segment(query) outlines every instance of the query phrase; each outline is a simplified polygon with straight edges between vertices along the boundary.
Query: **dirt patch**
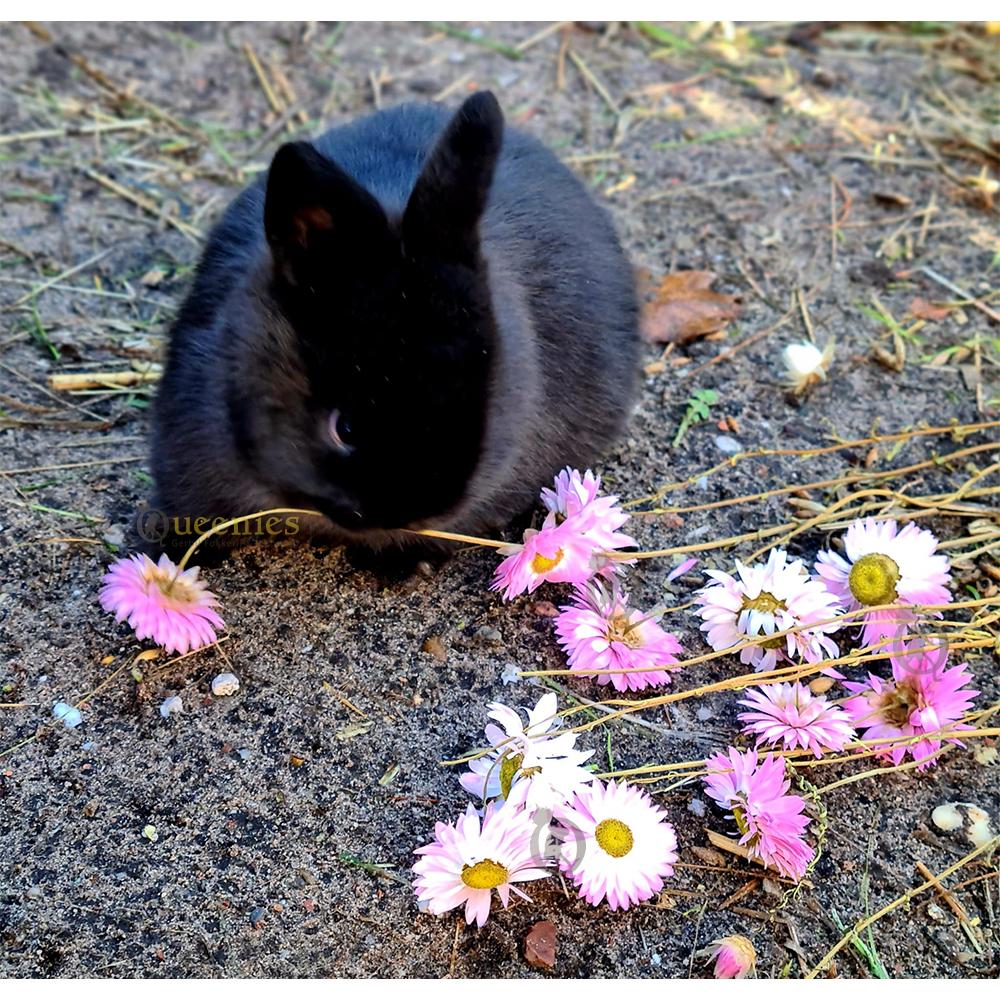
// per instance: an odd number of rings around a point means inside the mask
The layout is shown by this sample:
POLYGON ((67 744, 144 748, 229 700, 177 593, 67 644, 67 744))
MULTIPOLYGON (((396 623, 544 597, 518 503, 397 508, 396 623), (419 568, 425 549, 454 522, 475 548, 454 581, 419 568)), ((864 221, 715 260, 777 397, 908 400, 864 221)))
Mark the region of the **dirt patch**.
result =
MULTIPOLYGON (((958 749, 927 773, 885 774, 825 795, 830 827, 811 886, 782 904, 742 861, 699 867, 706 827, 723 830, 721 817, 690 812, 697 784, 659 795, 677 828, 683 864, 659 902, 616 915, 567 897, 553 879, 479 930, 418 913, 406 879, 413 849, 467 802, 453 772, 437 765, 479 741, 486 701, 533 704, 542 688, 502 682, 505 669, 563 668, 550 621, 525 600, 505 605, 485 589, 495 558, 483 550, 462 551, 433 574, 391 584, 350 566, 339 551, 289 543, 244 549, 209 575, 224 600, 231 637, 219 647, 169 665, 153 660, 115 674, 137 645, 96 606, 98 576, 147 494, 148 386, 53 395, 50 373, 146 369, 160 360, 164 335, 197 258, 201 234, 282 140, 384 105, 493 88, 511 120, 547 140, 607 203, 631 254, 653 281, 681 268, 716 272, 716 290, 742 299, 742 315, 721 334, 647 354, 648 373, 629 437, 599 470, 622 497, 641 497, 663 482, 692 481, 670 499, 688 505, 861 471, 879 472, 998 438, 993 427, 956 442, 939 435, 808 459, 769 454, 700 480, 731 448, 809 448, 914 426, 984 421, 996 415, 998 340, 995 110, 984 105, 997 80, 996 50, 977 28, 835 29, 789 42, 784 26, 691 39, 684 27, 573 26, 531 41, 542 25, 393 25, 65 25, 0 27, 0 345, 3 575, 0 590, 0 973, 7 976, 542 976, 522 960, 522 939, 542 919, 558 928, 557 976, 581 977, 707 974, 692 952, 719 935, 741 932, 757 944, 761 976, 802 975, 850 924, 919 883, 915 861, 940 872, 969 848, 930 826, 930 811, 942 801, 974 801, 1000 819, 997 772, 958 749), (839 344, 830 378, 800 401, 782 391, 779 347, 810 335, 839 344), (51 704, 96 690, 77 729, 49 726, 51 704), (716 392, 709 416, 672 445, 694 389, 716 392), (212 699, 210 678, 230 668, 242 679, 238 695, 212 699), (163 720, 157 706, 179 692, 186 713, 163 720)), ((996 976, 995 880, 988 877, 957 891, 978 926, 975 945, 929 893, 874 925, 875 946, 890 976, 996 976)), ((725 693, 642 716, 656 728, 615 722, 583 737, 610 768, 697 758, 732 738, 735 698, 725 693)), ((636 532, 644 548, 691 544, 785 522, 794 512, 782 495, 757 504, 638 520, 636 532)), ((990 461, 988 453, 892 480, 922 494, 951 488, 990 461)), ((645 564, 630 577, 641 606, 662 601, 670 560, 645 564)), ((994 655, 969 651, 983 707, 1000 698, 994 655)), ((956 572, 962 593, 988 594, 995 550, 956 572)), ((716 661, 686 670, 674 683, 689 688, 736 673, 735 663, 716 661)), ((870 965, 850 948, 836 960, 840 976, 871 975, 870 965)), ((561 678, 564 699, 603 696, 588 680, 561 678)), ((690 651, 702 650, 693 619, 672 620, 690 651)), ((967 527, 953 518, 922 521, 948 539, 967 527)), ((695 571, 731 565, 731 550, 708 553, 695 571)), ((823 540, 813 533, 791 544, 810 559, 823 540)))

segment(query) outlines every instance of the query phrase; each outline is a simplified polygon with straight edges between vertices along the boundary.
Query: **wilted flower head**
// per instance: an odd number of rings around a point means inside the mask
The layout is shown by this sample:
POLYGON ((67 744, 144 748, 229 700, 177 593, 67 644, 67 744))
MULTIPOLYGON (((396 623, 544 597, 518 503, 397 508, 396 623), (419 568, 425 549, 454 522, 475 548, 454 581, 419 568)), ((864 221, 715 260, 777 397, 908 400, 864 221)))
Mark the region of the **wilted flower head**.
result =
POLYGON ((492 890, 496 890, 504 907, 508 905, 511 892, 528 899, 515 883, 539 879, 549 875, 548 847, 549 833, 546 820, 535 817, 530 810, 496 807, 490 803, 481 819, 472 805, 452 824, 436 823, 434 840, 416 851, 422 857, 412 866, 416 877, 413 884, 417 898, 426 904, 430 913, 438 915, 464 904, 466 922, 482 926, 488 918, 492 900, 492 890))
POLYGON ((696 599, 701 605, 699 612, 708 643, 717 651, 728 649, 745 640, 796 628, 795 632, 740 649, 740 661, 761 670, 773 670, 779 659, 791 660, 798 655, 810 663, 838 655, 837 645, 828 636, 840 626, 832 621, 841 609, 837 598, 821 583, 810 579, 800 559, 788 562, 785 550, 772 549, 766 562, 747 566, 736 560, 737 578, 720 571, 710 570, 707 575, 715 582, 702 589, 696 599))
POLYGON ((647 793, 624 782, 606 784, 596 780, 578 791, 570 803, 556 811, 560 825, 552 831, 561 842, 560 866, 580 890, 580 896, 595 906, 606 898, 611 909, 628 909, 630 905, 649 899, 662 889, 664 878, 673 874, 673 863, 678 860, 676 835, 663 810, 656 806, 647 793))
POLYGON ((786 369, 787 384, 796 395, 803 393, 826 377, 836 349, 835 340, 831 339, 822 351, 814 344, 806 342, 790 344, 781 352, 786 369))
POLYGON ((708 758, 705 763, 709 773, 704 779, 707 794, 721 806, 731 811, 741 835, 739 842, 748 848, 749 854, 789 878, 801 879, 815 851, 801 838, 810 820, 802 814, 804 802, 800 796, 787 794, 789 786, 783 759, 770 755, 760 761, 756 751, 741 752, 731 747, 726 753, 720 752, 708 758))
POLYGON ((216 597, 198 577, 198 567, 192 567, 181 571, 164 553, 156 564, 145 553, 116 560, 105 574, 99 598, 103 610, 114 613, 117 621, 127 620, 139 639, 150 638, 168 652, 183 654, 216 641, 216 629, 224 628, 224 623, 215 610, 219 603, 216 597))
POLYGON ((592 775, 581 767, 595 752, 575 750, 577 734, 572 732, 556 732, 560 725, 556 695, 550 692, 543 696, 533 709, 529 710, 527 726, 516 711, 498 702, 490 703, 488 716, 501 724, 487 724, 485 731, 487 739, 495 750, 470 762, 468 771, 460 776, 461 786, 478 799, 509 798, 512 788, 525 784, 524 801, 529 808, 552 808, 570 798, 576 789, 592 780, 592 775))
POLYGON ((841 750, 856 735, 848 714, 842 709, 829 703, 825 697, 815 695, 803 684, 796 682, 766 685, 758 689, 749 689, 739 703, 753 710, 739 714, 739 720, 745 723, 743 731, 757 734, 758 743, 781 744, 785 750, 800 748, 811 750, 818 759, 825 750, 841 750))
POLYGON ((742 979, 754 970, 756 961, 756 951, 751 941, 742 935, 730 935, 716 940, 700 954, 717 960, 712 974, 718 979, 742 979))
MULTIPOLYGON (((852 611, 865 607, 899 603, 912 604, 943 604, 952 601, 946 585, 951 577, 946 555, 934 554, 938 541, 931 532, 910 522, 901 529, 896 521, 867 518, 850 524, 844 536, 844 557, 833 551, 822 551, 817 555, 816 572, 830 590, 852 611)), ((864 615, 863 643, 870 646, 881 639, 901 636, 917 618, 909 609, 871 611, 864 615)))
MULTIPOLYGON (((899 644, 891 658, 893 681, 886 681, 870 674, 866 683, 845 682, 845 686, 855 694, 843 704, 856 728, 865 730, 864 737, 869 740, 892 738, 906 739, 946 729, 958 730, 971 728, 958 721, 969 709, 980 692, 967 686, 973 681, 965 663, 947 669, 948 648, 945 643, 933 644, 916 636, 911 642, 899 644)), ((924 761, 917 769, 922 771, 934 763, 932 757, 942 746, 941 739, 932 737, 905 745, 885 744, 877 755, 899 765, 908 752, 914 760, 924 761)), ((959 739, 949 737, 948 742, 959 746, 963 745, 959 739)))
POLYGON ((558 640, 566 652, 571 669, 581 671, 601 671, 596 678, 599 684, 611 683, 618 691, 640 690, 649 686, 669 684, 670 678, 669 667, 676 662, 682 647, 675 636, 663 630, 658 623, 660 613, 648 613, 628 607, 628 596, 617 581, 606 582, 601 580, 576 589, 573 606, 563 606, 555 624, 558 640), (644 668, 641 672, 617 673, 613 671, 632 668, 644 668))

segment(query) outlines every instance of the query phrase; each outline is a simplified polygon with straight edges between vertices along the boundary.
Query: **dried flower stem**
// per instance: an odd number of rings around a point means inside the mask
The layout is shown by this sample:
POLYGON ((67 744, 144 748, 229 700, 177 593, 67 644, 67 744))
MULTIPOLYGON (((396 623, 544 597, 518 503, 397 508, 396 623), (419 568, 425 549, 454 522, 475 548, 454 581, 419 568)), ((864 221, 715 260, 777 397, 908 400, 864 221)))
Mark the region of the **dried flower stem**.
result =
POLYGON ((928 889, 939 886, 940 880, 964 867, 980 855, 997 847, 1000 843, 1000 835, 993 838, 918 886, 909 890, 873 914, 857 922, 820 960, 804 979, 813 979, 826 968, 832 958, 869 926, 899 907, 909 903, 913 898, 928 889))
POLYGON ((262 510, 230 519, 213 527, 200 535, 188 548, 178 564, 178 574, 184 570, 188 561, 203 542, 214 535, 231 527, 241 524, 259 517, 283 514, 294 514, 321 517, 326 516, 318 511, 305 509, 287 508, 275 508, 262 510))

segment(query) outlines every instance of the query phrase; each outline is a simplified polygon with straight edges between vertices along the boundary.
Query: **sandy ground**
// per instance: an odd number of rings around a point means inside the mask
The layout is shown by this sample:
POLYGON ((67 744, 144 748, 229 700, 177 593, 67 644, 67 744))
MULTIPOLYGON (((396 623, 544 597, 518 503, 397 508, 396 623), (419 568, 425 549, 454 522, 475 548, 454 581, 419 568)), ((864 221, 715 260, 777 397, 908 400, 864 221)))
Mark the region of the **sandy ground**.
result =
MULTIPOLYGON (((913 426, 988 419, 996 410, 996 322, 970 305, 913 329, 912 300, 956 300, 923 266, 988 301, 997 261, 996 214, 964 177, 979 174, 983 137, 996 123, 978 110, 995 72, 978 35, 841 29, 804 48, 786 44, 787 29, 771 27, 727 49, 716 38, 663 46, 625 25, 552 32, 514 59, 510 50, 543 25, 480 25, 471 41, 422 25, 82 25, 0 26, 0 133, 58 132, 0 145, 0 454, 0 553, 0 974, 7 976, 542 976, 521 958, 523 935, 541 918, 558 925, 557 976, 574 977, 707 975, 693 951, 719 935, 742 932, 757 944, 761 976, 802 975, 839 939, 835 918, 848 925, 920 883, 916 861, 938 872, 968 852, 967 842, 930 826, 930 810, 945 800, 973 801, 1000 818, 997 772, 959 749, 932 770, 874 777, 824 795, 829 827, 812 883, 791 900, 740 859, 706 854, 706 827, 725 833, 723 817, 690 812, 698 785, 658 794, 677 828, 683 865, 660 898, 621 915, 587 906, 551 880, 479 930, 418 913, 406 876, 413 849, 467 802, 453 771, 438 763, 478 744, 486 701, 532 705, 545 688, 501 681, 505 668, 562 668, 549 620, 528 600, 505 605, 486 589, 494 556, 465 550, 431 573, 393 582, 353 568, 339 551, 289 543, 245 549, 206 574, 224 600, 229 636, 222 646, 177 662, 147 661, 131 676, 136 640, 97 607, 98 577, 147 495, 148 391, 55 397, 43 389, 48 374, 155 362, 198 253, 198 236, 284 137, 400 101, 493 88, 510 117, 567 157, 609 208, 637 265, 656 278, 673 269, 710 269, 745 308, 723 336, 677 348, 648 377, 627 441, 600 468, 613 490, 632 498, 716 464, 723 433, 747 448, 804 448, 913 426), (779 347, 808 333, 840 345, 831 379, 798 404, 779 389, 779 347), (712 417, 670 447, 693 388, 717 391, 712 417), (901 372, 872 361, 872 350, 894 351, 891 329, 871 315, 880 308, 909 330, 901 372), (77 730, 50 725, 50 706, 96 690, 77 730), (248 42, 274 81, 283 72, 297 99, 276 84, 276 114, 246 58, 248 42), (212 698, 210 678, 231 668, 243 683, 237 696, 212 698), (164 721, 157 706, 179 692, 187 711, 164 721), (752 333, 769 330, 747 348, 702 368, 752 333), (140 119, 146 123, 80 135, 81 127, 140 119), (24 294, 79 264, 86 265, 24 302, 24 294)), ((977 926, 969 939, 942 901, 926 894, 876 924, 872 940, 890 976, 997 976, 996 880, 988 877, 955 892, 977 926)), ((733 738, 735 698, 723 693, 641 715, 653 728, 618 722, 582 736, 603 769, 696 758, 733 738)), ((944 435, 911 441, 897 453, 860 447, 807 461, 782 455, 748 460, 671 496, 693 505, 775 486, 907 465, 960 446, 944 435)), ((786 521, 792 510, 781 496, 760 504, 638 520, 635 531, 644 547, 692 544, 786 521)), ((950 488, 990 460, 987 454, 903 479, 917 493, 950 488)), ((646 563, 631 578, 639 605, 661 602, 672 560, 646 563)), ((999 699, 995 657, 970 651, 983 706, 999 699)), ((738 672, 728 660, 688 668, 674 683, 688 688, 738 672)), ((733 550, 711 552, 667 597, 681 601, 709 566, 730 566, 733 550)), ((990 592, 983 556, 956 571, 962 594, 990 592)), ((871 976, 869 964, 849 947, 836 960, 839 976, 871 976)), ((561 702, 603 696, 589 679, 565 679, 561 702)), ((694 621, 682 613, 670 621, 692 653, 701 652, 694 621)), ((809 559, 826 539, 813 532, 791 546, 809 559)), ((963 533, 957 520, 924 522, 948 539, 963 533)), ((824 768, 822 784, 863 768, 824 768)), ((996 428, 965 437, 963 446, 989 442, 996 428)), ((951 881, 989 873, 981 863, 951 881)))

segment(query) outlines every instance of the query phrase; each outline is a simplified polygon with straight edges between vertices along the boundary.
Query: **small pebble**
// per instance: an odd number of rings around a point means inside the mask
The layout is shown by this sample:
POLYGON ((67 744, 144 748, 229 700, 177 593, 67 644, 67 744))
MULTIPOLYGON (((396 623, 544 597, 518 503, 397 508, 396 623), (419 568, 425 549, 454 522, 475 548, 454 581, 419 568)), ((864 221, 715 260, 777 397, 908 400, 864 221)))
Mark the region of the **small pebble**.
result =
POLYGON ((227 696, 232 695, 239 691, 240 687, 240 682, 234 673, 221 673, 212 679, 211 685, 212 693, 217 696, 227 696))
POLYGON ((258 929, 262 926, 266 912, 264 907, 255 907, 250 911, 249 918, 249 922, 253 928, 258 929))
POLYGON ((959 829, 963 825, 964 820, 960 811, 954 803, 945 803, 935 808, 931 815, 932 822, 938 829, 949 832, 959 829))
POLYGON ((556 957, 557 927, 550 921, 544 920, 536 923, 531 927, 524 940, 524 957, 527 964, 535 968, 543 970, 551 970, 555 967, 556 957))
POLYGON ((158 709, 163 718, 167 718, 174 714, 179 714, 183 713, 183 704, 180 696, 174 696, 166 698, 158 709))
POLYGON ((704 722, 710 720, 713 716, 713 712, 709 709, 705 707, 699 707, 696 712, 696 717, 699 721, 704 722))
POLYGON ((243 761, 245 761, 249 759, 251 755, 251 750, 244 748, 238 750, 238 754, 243 761))
POLYGON ((519 668, 516 664, 510 663, 506 663, 503 668, 500 679, 504 685, 517 683, 521 679, 519 676, 519 668))
POLYGON ((58 702, 53 705, 52 713, 54 718, 58 721, 62 721, 65 727, 69 729, 73 729, 79 726, 83 721, 82 713, 76 708, 64 702, 58 702))
POLYGON ((703 818, 706 814, 706 806, 703 800, 699 798, 693 798, 689 803, 687 809, 699 818, 703 818))
POLYGON ((502 634, 498 629, 487 626, 481 626, 476 633, 477 637, 486 641, 499 643, 502 642, 502 634))
POLYGON ((726 435, 719 435, 715 437, 714 442, 717 448, 724 453, 729 454, 736 454, 742 451, 743 447, 741 443, 733 437, 726 435))
POLYGON ((158 839, 158 834, 155 826, 151 824, 148 824, 143 828, 142 835, 151 842, 156 842, 158 839))

